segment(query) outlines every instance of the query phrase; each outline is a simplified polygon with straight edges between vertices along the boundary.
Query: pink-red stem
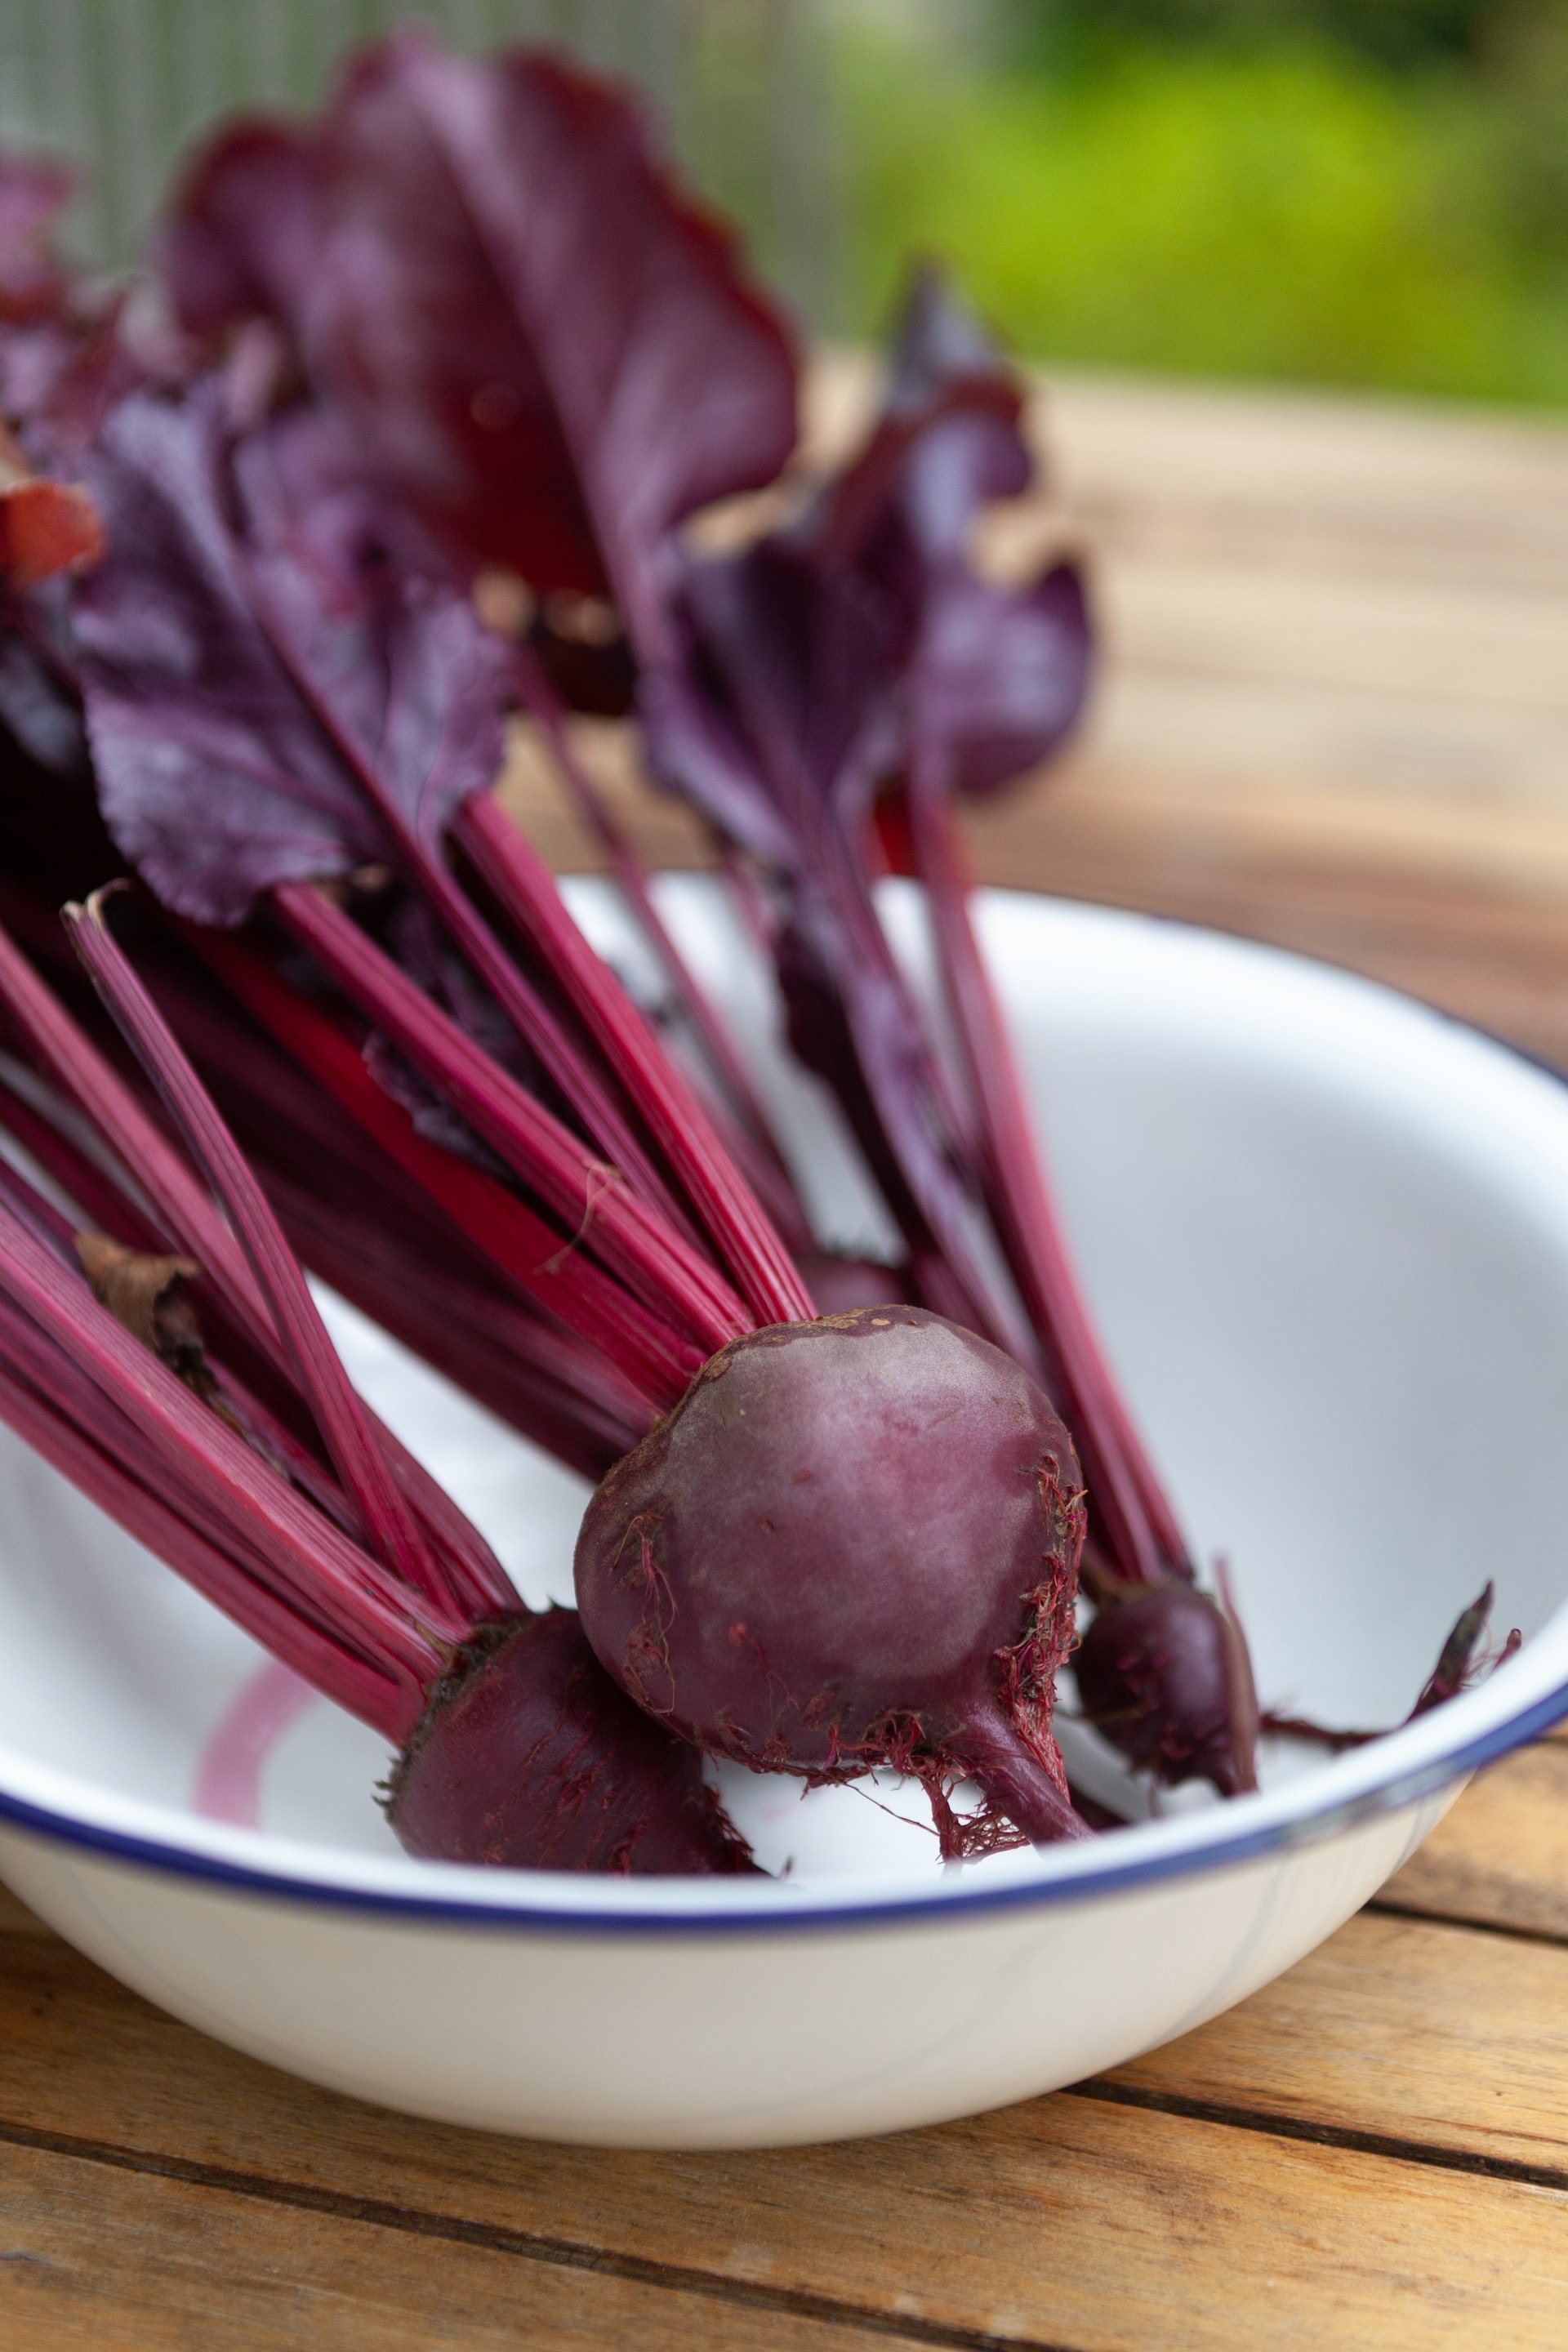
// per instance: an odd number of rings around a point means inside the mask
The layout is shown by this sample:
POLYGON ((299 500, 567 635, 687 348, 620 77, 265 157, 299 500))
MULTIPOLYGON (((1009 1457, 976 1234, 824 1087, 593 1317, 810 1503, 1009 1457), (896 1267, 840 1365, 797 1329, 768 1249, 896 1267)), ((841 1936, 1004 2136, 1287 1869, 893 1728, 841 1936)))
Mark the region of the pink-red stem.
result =
POLYGON ((1046 1344, 1116 1573, 1128 1581, 1152 1582, 1173 1572, 1190 1575, 1184 1541, 1099 1343, 1056 1216, 1000 1010, 973 931, 964 860, 943 796, 917 785, 908 795, 911 833, 921 879, 926 887, 943 985, 981 1129, 984 1176, 991 1213, 1025 1306, 1046 1344))
POLYGON ((273 902, 284 923, 368 1021, 386 1036, 507 1162, 549 1210, 652 1310, 688 1333, 705 1356, 752 1327, 743 1306, 712 1265, 625 1186, 618 1170, 606 1166, 485 1053, 328 897, 308 885, 287 885, 273 893, 273 902))
POLYGON ((393 1474, 328 1335, 297 1261, 256 1179, 167 1024, 109 930, 101 893, 82 907, 67 909, 67 923, 88 974, 164 1103, 234 1227, 280 1335, 298 1386, 306 1400, 373 1552, 416 1590, 441 1598, 447 1582, 393 1474))
POLYGON ((644 1119, 760 1324, 812 1319, 816 1311, 791 1257, 731 1162, 702 1107, 617 981, 589 945, 562 901, 552 876, 492 798, 477 795, 467 803, 458 822, 457 839, 506 912, 538 947, 606 1058, 620 1072, 644 1119))
POLYGON ((491 1176, 419 1136, 408 1114, 374 1081, 355 1045, 321 1012, 288 989, 258 957, 226 934, 193 934, 193 943, 262 1027, 310 1073, 338 1104, 489 1257, 609 1361, 659 1411, 675 1403, 704 1360, 702 1351, 649 1315, 629 1293, 491 1176))
MULTIPOLYGON (((243 1250, 180 1155, 5 933, 0 929, 0 999, 27 1049, 71 1102, 90 1119, 125 1168, 136 1170, 134 1182, 124 1179, 127 1201, 149 1202, 156 1231, 143 1227, 136 1244, 184 1252, 195 1259, 231 1315, 268 1362, 288 1378, 289 1361, 269 1307, 243 1250)), ((452 1594, 486 1612, 515 1606, 515 1595, 494 1556, 437 1483, 366 1408, 363 1408, 399 1486, 436 1539, 452 1594)))
POLYGON ((630 913, 664 973, 711 1068, 750 1138, 788 1183, 787 1174, 744 1063, 680 951, 655 904, 648 868, 616 818, 598 785, 573 744, 566 709, 538 657, 524 645, 515 648, 515 672, 522 702, 542 730, 574 809, 599 843, 630 913))
POLYGON ((400 865, 433 907, 449 937, 540 1064, 554 1088, 633 1195, 684 1232, 684 1220, 611 1090, 503 948, 445 865, 438 842, 418 815, 410 816, 319 688, 310 668, 298 658, 290 633, 270 625, 268 597, 259 581, 252 580, 252 598, 278 656, 327 739, 383 824, 400 865))
POLYGON ((415 1595, 325 1519, 96 1302, 83 1280, 68 1272, 5 1206, 0 1202, 0 1289, 88 1378, 136 1433, 138 1467, 157 1463, 189 1506, 198 1496, 209 1542, 215 1523, 228 1530, 242 1557, 255 1561, 272 1589, 397 1683, 416 1712, 468 1628, 460 1617, 445 1612, 415 1595))
POLYGON ((17 1376, 18 1335, 11 1309, 0 1304, 0 1419, 132 1538, 164 1561, 269 1652, 394 1743, 402 1745, 418 1717, 409 1689, 356 1657, 275 1594, 92 1441, 74 1414, 58 1409, 50 1397, 17 1376))

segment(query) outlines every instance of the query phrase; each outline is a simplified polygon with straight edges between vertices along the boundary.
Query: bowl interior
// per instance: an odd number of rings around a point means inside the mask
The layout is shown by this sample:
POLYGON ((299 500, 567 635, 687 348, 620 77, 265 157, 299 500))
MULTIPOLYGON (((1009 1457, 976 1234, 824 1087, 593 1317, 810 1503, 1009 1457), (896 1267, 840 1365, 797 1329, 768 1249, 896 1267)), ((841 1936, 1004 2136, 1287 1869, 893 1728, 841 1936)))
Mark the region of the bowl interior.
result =
MULTIPOLYGON (((1387 992, 1298 960, 1147 919, 988 893, 984 928, 1089 1294, 1202 1561, 1227 1561, 1252 1642, 1264 1704, 1345 1724, 1394 1724, 1407 1710, 1454 1616, 1490 1577, 1498 1586, 1497 1622, 1537 1636, 1561 1607, 1568 1582, 1568 1088, 1500 1048, 1387 992)), ((388 1759, 376 1737, 293 1685, 243 1636, 0 1431, 0 1788, 39 1764, 181 1812, 364 1853, 397 1854, 373 1797, 388 1759)), ((359 1383, 490 1536, 529 1601, 570 1600, 572 1544, 586 1489, 331 1299, 332 1326, 359 1383)), ((824 1231, 852 1248, 888 1239, 829 1104, 777 1051, 771 991, 708 882, 670 877, 665 910, 755 1063, 824 1231)), ((726 1794, 765 1863, 806 1882, 938 1872, 921 1807, 895 1784, 801 1796, 795 1783, 726 1774, 726 1794)), ((604 949, 642 986, 638 952, 601 886, 574 884, 574 904, 604 949)), ((891 887, 887 919, 914 972, 926 971, 918 899, 891 887)), ((1266 1786, 1325 1770, 1312 1753, 1279 1741, 1265 1756, 1266 1786)), ((1121 1776, 1091 1736, 1077 1735, 1075 1768, 1107 1794, 1121 1776)))

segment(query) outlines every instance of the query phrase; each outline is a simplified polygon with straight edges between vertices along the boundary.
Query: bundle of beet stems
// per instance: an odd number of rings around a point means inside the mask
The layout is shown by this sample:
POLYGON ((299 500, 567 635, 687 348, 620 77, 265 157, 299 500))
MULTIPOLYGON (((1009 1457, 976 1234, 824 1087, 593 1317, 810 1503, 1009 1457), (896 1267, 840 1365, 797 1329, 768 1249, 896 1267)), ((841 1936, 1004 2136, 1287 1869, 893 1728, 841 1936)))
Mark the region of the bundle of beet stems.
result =
MULTIPOLYGON (((541 51, 471 63, 405 36, 359 57, 317 121, 229 127, 186 173, 134 299, 73 279, 48 245, 64 183, 42 165, 6 166, 0 272, 0 397, 16 430, 0 479, 0 719, 4 725, 0 1121, 19 1150, 0 1168, 0 1414, 128 1530, 397 1751, 386 1805, 410 1851, 447 1858, 657 1873, 752 1867, 701 1774, 704 1755, 826 1782, 893 1766, 924 1785, 944 1858, 1086 1834, 1051 1731, 1057 1673, 1073 1648, 1080 1573, 1095 1615, 1073 1658, 1082 1709, 1136 1766, 1234 1795, 1253 1786, 1258 1710, 1236 1612, 1203 1588, 1079 1294, 976 936, 952 803, 1037 768, 1071 729, 1089 677, 1089 623, 1073 566, 1001 584, 970 559, 980 512, 1029 481, 1018 385, 988 341, 929 275, 910 293, 878 425, 848 467, 812 488, 793 473, 796 370, 787 333, 720 228, 674 186, 632 101, 541 51), (898 1263, 846 1262, 821 1249, 742 1060, 659 918, 648 879, 574 751, 576 710, 626 717, 652 774, 707 822, 741 921, 776 974, 793 1052, 828 1086, 903 1243, 898 1263), (577 1611, 526 1612, 477 1531, 354 1393, 317 1314, 302 1262, 595 1486, 576 1553, 577 1611), (491 788, 520 717, 550 751, 664 978, 666 1021, 652 1023, 590 946, 491 788), (946 1047, 888 947, 874 894, 890 858, 923 885, 951 1043, 946 1047), (707 552, 683 526, 717 500, 763 489, 772 521, 736 551, 707 552)), ((1424 1705, 1473 1671, 1485 1609, 1457 1628, 1424 1705)))

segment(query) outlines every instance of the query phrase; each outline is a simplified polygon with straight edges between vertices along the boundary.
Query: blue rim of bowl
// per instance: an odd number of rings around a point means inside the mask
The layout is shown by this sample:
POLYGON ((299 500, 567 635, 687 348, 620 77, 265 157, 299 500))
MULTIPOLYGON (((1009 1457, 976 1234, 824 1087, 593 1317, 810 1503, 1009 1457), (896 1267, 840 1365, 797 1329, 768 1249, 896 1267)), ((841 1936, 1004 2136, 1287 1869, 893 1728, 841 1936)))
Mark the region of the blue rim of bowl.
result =
POLYGON ((221 1859, 60 1814, 0 1790, 0 1822, 47 1841, 228 1891, 289 1904, 511 1932, 570 1933, 580 1937, 761 1935, 927 1925, 1136 1890, 1172 1877, 1232 1867, 1267 1853, 1321 1843, 1381 1815, 1417 1804, 1568 1717, 1568 1680, 1453 1750, 1306 1814, 1232 1832, 1193 1844, 1119 1862, 1112 1852, 1100 1867, 1020 1885, 839 1903, 817 1898, 810 1907, 620 1913, 566 1907, 505 1895, 493 1902, 342 1885, 221 1859))
MULTIPOLYGON (((1321 1843, 1379 1816, 1420 1803, 1568 1717, 1568 1678, 1485 1730, 1425 1764, 1397 1769, 1371 1786, 1307 1813, 1226 1832, 1224 1808, 1214 1816, 1218 1836, 1118 1863, 1113 1850, 1100 1867, 1019 1885, 838 1903, 818 1897, 810 1907, 616 1913, 500 1897, 493 1902, 342 1885, 205 1855, 153 1838, 95 1825, 0 1790, 0 1821, 36 1837, 218 1888, 284 1903, 510 1932, 569 1933, 582 1937, 723 1936, 817 1932, 930 1924, 1127 1892, 1197 1871, 1230 1868, 1266 1853, 1321 1843)), ((1100 909, 1248 946, 1289 961, 1337 971, 1489 1045, 1568 1092, 1568 1076, 1532 1053, 1410 992, 1313 957, 1184 919, 1131 909, 1100 909)), ((1006 897, 1044 898, 1049 894, 1004 892, 1006 897)))

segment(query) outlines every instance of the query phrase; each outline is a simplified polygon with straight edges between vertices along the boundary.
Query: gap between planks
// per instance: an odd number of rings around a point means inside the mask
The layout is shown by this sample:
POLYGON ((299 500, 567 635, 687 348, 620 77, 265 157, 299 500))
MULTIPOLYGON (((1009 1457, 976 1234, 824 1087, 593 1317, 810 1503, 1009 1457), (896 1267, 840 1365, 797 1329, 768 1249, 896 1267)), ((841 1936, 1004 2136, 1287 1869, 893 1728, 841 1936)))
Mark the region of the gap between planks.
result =
POLYGON ((723 2352, 826 2352, 851 2342, 984 2348, 997 2341, 963 2329, 916 2329, 801 2297, 661 2273, 654 2266, 563 2257, 519 2263, 500 2233, 436 2227, 395 2210, 356 2210, 350 2201, 231 2189, 178 2168, 127 2164, 113 2154, 13 2143, 1 2149, 0 2344, 17 2352, 97 2352, 106 2342, 117 2352, 421 2352, 438 2345, 530 2347, 536 2352, 602 2352, 606 2346, 637 2347, 637 2352, 683 2352, 705 2336, 712 2304, 721 2301, 723 2352))

